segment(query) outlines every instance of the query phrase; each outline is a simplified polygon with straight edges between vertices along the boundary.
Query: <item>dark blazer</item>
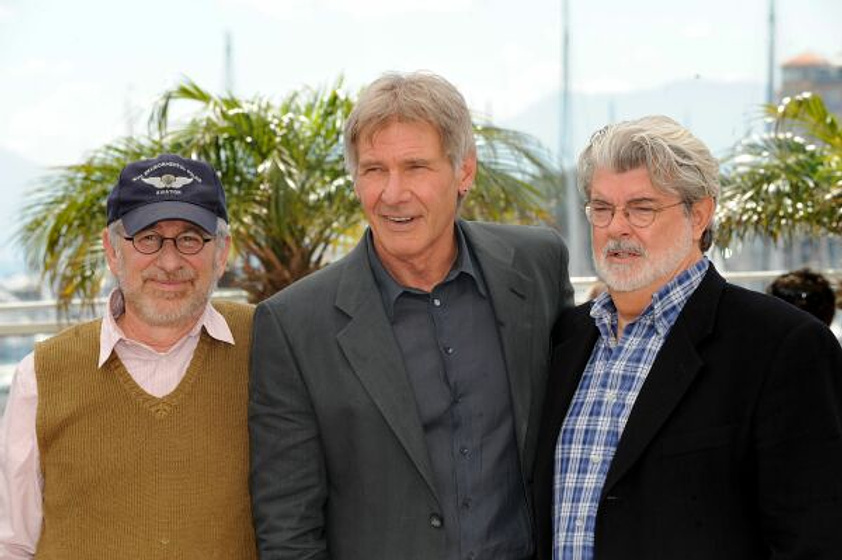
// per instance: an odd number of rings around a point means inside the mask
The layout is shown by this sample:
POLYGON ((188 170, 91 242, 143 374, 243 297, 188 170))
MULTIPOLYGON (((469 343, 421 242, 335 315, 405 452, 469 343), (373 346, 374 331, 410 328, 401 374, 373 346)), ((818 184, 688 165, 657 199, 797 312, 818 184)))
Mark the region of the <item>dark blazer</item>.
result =
MULTIPOLYGON (((250 409, 253 508, 259 549, 263 559, 285 559, 434 560, 443 557, 445 543, 441 515, 441 498, 436 491, 423 431, 401 355, 369 265, 363 241, 348 256, 285 289, 259 305, 255 316, 250 409)), ((523 473, 531 473, 550 350, 550 331, 561 310, 571 305, 572 291, 567 272, 567 251, 558 234, 549 229, 461 222, 462 229, 483 273, 497 319, 509 381, 518 449, 523 473)))
MULTIPOLYGON (((661 349, 634 406, 617 449, 599 503, 595 533, 595 559, 692 560, 842 558, 842 350, 828 328, 809 315, 779 300, 727 284, 712 266, 687 303, 661 349)), ((537 451, 534 485, 539 559, 552 559, 553 456, 560 427, 598 335, 586 304, 564 314, 554 333, 554 348, 537 451)))

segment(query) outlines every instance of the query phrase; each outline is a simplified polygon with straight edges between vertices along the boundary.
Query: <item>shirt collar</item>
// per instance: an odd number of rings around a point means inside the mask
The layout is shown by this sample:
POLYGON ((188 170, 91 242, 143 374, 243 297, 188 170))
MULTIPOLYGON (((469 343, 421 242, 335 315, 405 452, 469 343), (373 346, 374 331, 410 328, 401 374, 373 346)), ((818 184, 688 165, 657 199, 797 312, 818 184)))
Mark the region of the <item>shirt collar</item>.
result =
MULTIPOLYGON (((391 320, 393 316, 395 303, 399 296, 405 292, 419 294, 424 292, 413 288, 405 287, 398 283, 386 269, 376 252, 370 228, 366 233, 365 240, 368 259, 381 295, 387 315, 391 320)), ((483 278, 479 273, 465 236, 458 221, 455 224, 455 232, 457 240, 457 257, 451 269, 442 282, 443 284, 456 278, 459 274, 464 273, 473 279, 481 296, 486 298, 486 289, 483 278)))
MULTIPOLYGON (((651 321, 660 336, 665 337, 668 333, 684 306, 700 283, 708 269, 710 261, 704 256, 694 264, 683 271, 653 294, 651 302, 634 322, 643 320, 651 321)), ((612 333, 616 330, 617 320, 617 311, 609 292, 605 291, 594 299, 590 314, 604 337, 610 337, 608 333, 612 333)))
MULTIPOLYGON (((100 350, 98 362, 98 367, 102 367, 109 357, 117 344, 123 341, 145 346, 141 343, 128 339, 116 321, 125 312, 125 304, 122 292, 118 289, 113 289, 108 299, 107 310, 103 318, 100 334, 100 350)), ((184 338, 199 335, 203 326, 211 338, 234 346, 235 342, 231 330, 223 316, 208 302, 199 320, 184 338)))

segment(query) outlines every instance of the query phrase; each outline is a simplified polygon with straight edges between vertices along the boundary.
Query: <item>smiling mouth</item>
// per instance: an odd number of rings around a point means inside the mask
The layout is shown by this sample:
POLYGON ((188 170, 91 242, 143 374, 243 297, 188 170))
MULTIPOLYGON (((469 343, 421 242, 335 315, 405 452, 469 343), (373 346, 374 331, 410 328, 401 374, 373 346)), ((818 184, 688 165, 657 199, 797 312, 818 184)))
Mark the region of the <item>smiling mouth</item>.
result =
POLYGON ((386 221, 397 224, 406 224, 411 222, 416 218, 412 217, 392 216, 382 216, 386 221))

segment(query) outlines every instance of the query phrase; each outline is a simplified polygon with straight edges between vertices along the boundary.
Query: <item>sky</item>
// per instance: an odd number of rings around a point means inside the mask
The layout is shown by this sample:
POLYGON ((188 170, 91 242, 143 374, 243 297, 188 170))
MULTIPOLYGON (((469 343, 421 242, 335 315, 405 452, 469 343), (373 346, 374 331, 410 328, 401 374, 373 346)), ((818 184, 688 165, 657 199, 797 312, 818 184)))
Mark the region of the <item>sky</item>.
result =
MULTIPOLYGON (((211 90, 222 91, 226 32, 232 39, 235 94, 277 97, 302 86, 327 86, 343 74, 348 88, 354 90, 388 70, 431 70, 448 78, 464 93, 471 108, 497 121, 510 119, 559 88, 561 72, 561 1, 541 0, 145 0, 139 3, 116 0, 0 0, 0 148, 35 164, 47 166, 72 163, 100 145, 129 133, 142 133, 153 99, 186 77, 211 90)), ((765 82, 768 0, 639 0, 569 1, 572 89, 585 93, 628 92, 684 79, 765 82)), ((777 0, 778 61, 809 50, 830 58, 842 54, 842 3, 838 0, 777 0)))
MULTIPOLYGON (((187 78, 212 91, 223 92, 226 36, 231 37, 234 93, 243 97, 261 96, 276 100, 299 88, 332 86, 341 75, 349 92, 354 92, 386 71, 430 70, 447 78, 461 90, 473 111, 495 123, 533 134, 553 151, 559 145, 557 97, 561 82, 562 0, 223 0, 0 0, 0 277, 23 270, 23 257, 13 238, 30 192, 50 167, 76 163, 104 144, 127 135, 144 133, 152 104, 161 94, 187 78)), ((574 101, 568 153, 576 154, 592 131, 604 125, 614 112, 640 111, 669 113, 721 151, 745 135, 746 111, 757 109, 766 79, 768 0, 569 0, 570 76, 574 101)), ((842 59, 842 0, 777 0, 777 64, 805 51, 842 59)))

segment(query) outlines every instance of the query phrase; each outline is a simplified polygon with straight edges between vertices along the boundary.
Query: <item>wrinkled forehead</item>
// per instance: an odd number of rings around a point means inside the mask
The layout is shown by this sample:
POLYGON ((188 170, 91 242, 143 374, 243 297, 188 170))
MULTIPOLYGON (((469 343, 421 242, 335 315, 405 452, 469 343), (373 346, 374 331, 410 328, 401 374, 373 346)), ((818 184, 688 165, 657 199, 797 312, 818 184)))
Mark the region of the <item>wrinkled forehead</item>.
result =
POLYGON ((595 168, 591 183, 590 198, 603 200, 611 202, 619 201, 653 199, 661 199, 673 193, 654 184, 648 169, 644 165, 625 171, 617 171, 604 167, 595 168))
POLYGON ((397 115, 391 115, 366 125, 361 129, 357 139, 357 146, 364 144, 370 145, 374 142, 377 135, 389 127, 395 124, 407 124, 428 125, 436 134, 441 144, 442 142, 442 134, 435 122, 420 118, 414 118, 397 115))

